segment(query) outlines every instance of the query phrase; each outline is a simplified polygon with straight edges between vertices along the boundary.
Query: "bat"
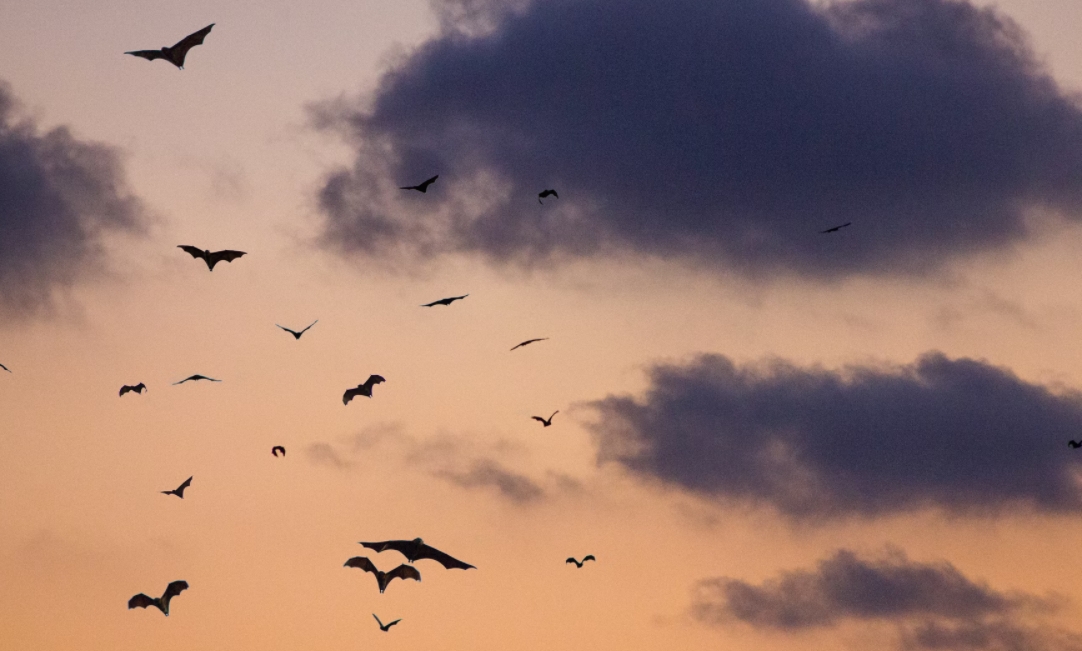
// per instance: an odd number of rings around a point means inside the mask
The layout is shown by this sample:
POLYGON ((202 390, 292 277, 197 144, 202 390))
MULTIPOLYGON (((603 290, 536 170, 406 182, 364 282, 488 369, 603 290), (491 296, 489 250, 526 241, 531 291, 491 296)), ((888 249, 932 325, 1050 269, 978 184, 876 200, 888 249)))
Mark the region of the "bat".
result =
POLYGON ((126 385, 122 386, 118 393, 120 397, 124 396, 127 392, 134 392, 140 395, 146 388, 144 383, 140 382, 139 384, 135 385, 126 385))
POLYGON ((128 601, 128 609, 139 608, 146 608, 150 606, 156 607, 162 611, 166 617, 169 615, 169 608, 171 599, 190 587, 186 581, 180 580, 171 582, 167 587, 163 595, 159 598, 152 598, 145 594, 141 593, 134 596, 128 601))
POLYGON ((179 69, 183 69, 185 57, 190 49, 197 45, 203 44, 204 40, 215 24, 212 24, 189 35, 170 47, 163 47, 158 50, 150 50, 130 51, 125 53, 152 61, 156 59, 165 59, 174 65, 179 69))
POLYGON ((460 296, 444 298, 421 306, 426 307, 430 307, 438 305, 450 305, 453 301, 464 299, 469 294, 460 296))
POLYGON ((476 569, 474 566, 458 560, 443 552, 425 544, 421 538, 410 540, 396 540, 377 542, 359 542, 362 546, 374 550, 378 553, 390 549, 402 553, 410 564, 421 559, 434 559, 448 569, 476 569))
POLYGON ((0 368, 4 369, 3 370, 8 372, 11 373, 11 372, 5 365, 1 364, 0 363, 0 368))
POLYGON ((423 193, 427 193, 427 188, 438 179, 439 175, 436 175, 415 186, 402 186, 398 189, 409 190, 416 190, 423 193))
POLYGON ((534 338, 536 339, 531 339, 523 342, 510 349, 512 351, 520 347, 536 342, 546 340, 549 338, 534 338))
POLYGON ((378 583, 380 594, 384 592, 390 581, 396 578, 403 579, 412 579, 417 581, 421 581, 421 575, 417 569, 405 564, 400 565, 390 572, 385 572, 379 571, 371 561, 366 557, 359 556, 348 559, 344 566, 358 568, 375 575, 378 583))
POLYGON ((293 335, 297 341, 301 336, 309 329, 317 323, 318 323, 318 319, 305 328, 298 332, 282 326, 275 324, 276 326, 293 335))
POLYGON ((576 567, 581 569, 583 565, 586 561, 596 561, 596 558, 592 555, 587 555, 581 560, 583 561, 578 561, 574 558, 568 558, 564 563, 575 563, 576 567))
POLYGON ((538 421, 542 423, 545 428, 551 425, 551 421, 553 416, 559 411, 557 410, 547 419, 540 417, 536 416, 532 416, 531 418, 538 421))
POLYGON ((388 632, 390 628, 396 624, 402 620, 400 619, 395 620, 385 624, 383 624, 378 617, 373 612, 373 616, 376 620, 382 632, 388 632))
POLYGON ((179 498, 183 499, 186 488, 189 487, 192 481, 193 477, 190 477, 182 483, 178 488, 172 490, 166 491, 161 491, 162 494, 171 495, 175 495, 179 498))
POLYGON ((286 455, 286 451, 283 446, 277 445, 272 448, 272 452, 273 456, 278 457, 279 455, 279 450, 281 453, 282 458, 286 455))
POLYGON ((820 230, 820 234, 826 234, 836 232, 843 228, 851 225, 851 222, 846 222, 846 223, 821 231, 820 230))
POLYGON ((209 270, 213 271, 214 266, 220 261, 230 262, 246 254, 247 252, 231 250, 225 250, 214 252, 207 250, 199 249, 198 247, 187 245, 178 245, 178 247, 185 251, 195 258, 204 260, 208 266, 209 270))
POLYGON ((559 198, 556 190, 552 189, 546 189, 538 194, 539 203, 543 204, 544 203, 540 200, 549 196, 554 196, 557 198, 559 198))
POLYGON ((355 397, 359 395, 372 398, 372 390, 374 385, 385 382, 385 378, 379 375, 370 375, 366 382, 357 386, 357 387, 346 390, 343 396, 343 404, 346 405, 355 397))
POLYGON ((1072 441, 1068 441, 1068 445, 1070 448, 1075 449, 1082 447, 1082 441, 1078 441, 1070 440, 1072 441))
POLYGON ((215 379, 208 377, 202 375, 196 374, 182 380, 178 382, 173 383, 173 385, 178 385, 189 381, 193 381, 206 380, 214 382, 221 382, 221 380, 215 379))

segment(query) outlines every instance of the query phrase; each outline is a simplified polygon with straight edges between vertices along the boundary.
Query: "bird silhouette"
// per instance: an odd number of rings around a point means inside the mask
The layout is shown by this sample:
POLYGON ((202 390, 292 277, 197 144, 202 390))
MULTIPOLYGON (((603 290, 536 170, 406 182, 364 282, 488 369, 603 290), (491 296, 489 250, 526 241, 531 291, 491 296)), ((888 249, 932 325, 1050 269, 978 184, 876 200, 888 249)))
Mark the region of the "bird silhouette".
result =
POLYGON ((139 384, 135 385, 123 385, 119 391, 119 396, 122 397, 129 392, 134 392, 140 395, 146 388, 144 383, 140 382, 139 384))
POLYGON ((387 632, 393 626, 401 621, 401 619, 397 619, 386 624, 383 624, 379 618, 373 612, 373 616, 376 620, 382 632, 387 632))
POLYGON ((595 561, 596 563, 596 558, 592 555, 586 555, 581 562, 572 557, 567 559, 564 563, 572 563, 576 565, 576 567, 581 569, 583 565, 586 561, 595 561))
POLYGON ((538 194, 539 203, 543 204, 544 203, 540 200, 549 196, 554 196, 557 198, 559 198, 556 190, 552 189, 546 189, 538 194))
POLYGON ((421 559, 434 559, 448 569, 477 569, 472 565, 458 560, 443 552, 425 544, 421 538, 416 538, 412 540, 396 540, 376 542, 359 542, 362 546, 374 550, 378 553, 390 549, 402 553, 410 564, 421 559))
POLYGON ((1082 441, 1078 441, 1070 440, 1072 441, 1068 441, 1068 446, 1071 448, 1076 449, 1082 447, 1082 441))
POLYGON ((826 234, 836 232, 843 228, 851 225, 851 222, 846 222, 846 223, 833 227, 827 229, 819 232, 821 234, 826 234))
POLYGON ((372 390, 374 385, 385 382, 385 378, 379 375, 370 375, 366 382, 357 386, 357 387, 346 390, 343 396, 343 404, 346 405, 355 397, 359 395, 372 398, 372 390))
POLYGON ((362 569, 367 572, 373 573, 376 577, 380 593, 384 592, 390 581, 396 578, 403 579, 412 579, 417 581, 421 581, 421 576, 418 570, 409 565, 404 564, 400 565, 390 572, 385 572, 379 571, 371 561, 366 557, 359 556, 348 559, 344 566, 362 569))
POLYGON ((512 351, 520 347, 536 342, 547 340, 549 338, 537 338, 528 340, 521 343, 510 349, 512 351))
POLYGON ((465 295, 445 298, 431 302, 431 303, 420 305, 426 307, 432 307, 438 305, 449 305, 454 301, 463 299, 469 295, 465 295))
POLYGON ((0 369, 4 369, 3 370, 8 372, 11 373, 11 372, 5 365, 1 364, 0 365, 0 369))
POLYGON ((204 260, 211 272, 215 266, 220 261, 230 262, 246 254, 247 252, 231 250, 225 250, 213 252, 189 245, 178 245, 178 247, 185 251, 195 258, 204 260))
POLYGON ((179 580, 170 583, 161 597, 154 598, 142 593, 136 595, 131 598, 128 603, 128 609, 139 608, 146 608, 150 606, 156 607, 162 611, 166 617, 169 615, 169 609, 172 598, 176 596, 189 587, 187 581, 179 580))
POLYGON ((552 417, 559 411, 557 410, 547 419, 537 416, 532 416, 531 418, 538 421, 542 423, 544 427, 549 427, 551 424, 552 417))
POLYGON ((162 494, 169 495, 175 495, 179 498, 183 499, 185 490, 189 487, 192 481, 193 477, 190 477, 182 483, 178 488, 172 490, 166 491, 161 491, 162 494))
POLYGON ((413 186, 402 186, 398 189, 409 190, 416 190, 423 193, 427 193, 427 188, 439 178, 439 174, 432 177, 417 185, 413 186))
POLYGON ((279 445, 275 445, 277 446, 272 447, 272 455, 278 458, 279 454, 279 450, 281 453, 282 458, 286 455, 286 451, 284 447, 279 445))
POLYGON ((173 385, 178 385, 186 382, 191 381, 207 380, 213 382, 221 382, 221 380, 215 379, 205 376, 199 374, 195 374, 178 382, 173 383, 173 385))
POLYGON ((298 332, 288 328, 282 326, 278 324, 274 324, 278 327, 294 336, 296 340, 299 340, 301 336, 309 329, 317 323, 318 323, 318 319, 305 328, 298 332))
POLYGON ((151 50, 129 51, 125 53, 152 61, 156 59, 165 59, 180 69, 183 69, 186 55, 191 48, 197 45, 203 44, 204 40, 215 24, 212 24, 189 35, 170 47, 163 47, 158 50, 151 50))

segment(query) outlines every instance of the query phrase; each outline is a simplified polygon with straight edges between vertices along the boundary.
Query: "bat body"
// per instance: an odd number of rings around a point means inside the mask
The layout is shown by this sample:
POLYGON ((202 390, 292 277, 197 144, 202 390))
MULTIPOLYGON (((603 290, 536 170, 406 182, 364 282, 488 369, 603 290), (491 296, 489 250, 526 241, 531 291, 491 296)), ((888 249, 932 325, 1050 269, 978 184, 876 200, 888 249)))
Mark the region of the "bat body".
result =
POLYGON ((549 338, 534 338, 536 339, 531 339, 523 342, 510 349, 512 351, 520 347, 528 345, 532 343, 546 340, 549 338))
POLYGON ((195 374, 178 382, 173 383, 173 385, 178 385, 190 381, 194 381, 205 380, 215 382, 221 382, 221 380, 215 379, 205 376, 199 374, 195 374))
POLYGON ((846 223, 821 231, 820 230, 820 234, 827 234, 836 232, 843 228, 851 225, 851 222, 846 222, 846 223))
POLYGON ((171 495, 175 495, 179 498, 183 499, 186 488, 189 487, 192 481, 193 477, 190 477, 182 483, 178 488, 172 490, 166 491, 161 491, 162 494, 171 495))
POLYGON ((154 598, 142 593, 136 595, 131 598, 128 603, 128 609, 139 608, 146 608, 150 606, 156 607, 162 611, 166 617, 169 615, 169 607, 172 598, 176 596, 189 587, 186 581, 181 580, 171 582, 167 587, 163 595, 158 598, 154 598))
POLYGON ((436 175, 417 185, 413 186, 402 186, 398 189, 409 190, 416 190, 422 193, 426 193, 428 187, 438 179, 439 175, 436 175))
POLYGON ((213 252, 189 245, 179 245, 177 246, 195 258, 204 260, 211 272, 215 266, 220 261, 230 262, 246 254, 247 252, 231 250, 225 250, 213 252))
POLYGON ((586 561, 596 561, 596 558, 592 555, 587 555, 581 560, 583 561, 578 561, 574 558, 568 558, 564 563, 571 563, 575 564, 577 568, 581 569, 583 565, 586 561))
POLYGON ((139 384, 135 385, 123 385, 119 391, 119 396, 122 397, 129 392, 134 392, 140 395, 146 388, 144 383, 140 382, 139 384))
POLYGON ((205 38, 210 32, 214 25, 212 24, 187 36, 177 43, 170 47, 163 47, 158 50, 150 50, 130 51, 125 53, 152 61, 156 59, 165 59, 174 65, 179 69, 183 69, 185 57, 190 49, 197 45, 203 44, 205 38))
POLYGON ((382 632, 388 632, 390 628, 396 624, 402 620, 400 619, 394 620, 384 625, 379 618, 373 612, 373 616, 376 620, 382 632))
POLYGON ((301 336, 309 329, 317 323, 318 323, 318 319, 305 328, 298 332, 288 328, 275 324, 278 327, 294 336, 296 340, 299 340, 301 336))
POLYGON ((450 305, 453 301, 464 299, 469 294, 460 296, 444 298, 430 303, 421 305, 421 306, 426 307, 432 307, 438 305, 450 305))
POLYGON ((379 571, 371 561, 366 557, 359 556, 348 559, 344 566, 362 569, 375 575, 378 583, 380 594, 384 592, 390 581, 396 578, 403 579, 412 579, 417 581, 421 581, 421 576, 418 570, 408 565, 400 565, 390 572, 385 572, 379 571))
POLYGON ((556 190, 552 189, 546 189, 539 193, 538 197, 539 203, 544 203, 540 200, 549 196, 553 196, 559 198, 556 190))
POLYGON ((402 553, 410 564, 421 559, 434 559, 448 569, 476 569, 474 566, 458 560, 443 552, 425 544, 421 538, 411 540, 396 540, 377 542, 360 542, 361 546, 380 552, 390 549, 402 553))
POLYGON ((286 454, 286 449, 282 446, 279 445, 272 448, 272 455, 278 458, 280 450, 282 456, 283 458, 286 454))
POLYGON ((542 423, 544 427, 549 427, 551 424, 552 417, 558 413, 557 409, 547 420, 541 417, 535 416, 530 417, 534 420, 536 420, 542 423))
POLYGON ((1068 441, 1068 446, 1073 449, 1076 449, 1082 447, 1082 441, 1076 441, 1070 440, 1072 441, 1068 441))
POLYGON ((370 375, 366 382, 354 388, 346 390, 343 396, 343 404, 346 405, 355 397, 359 395, 372 398, 372 390, 374 385, 385 382, 385 378, 379 375, 370 375))

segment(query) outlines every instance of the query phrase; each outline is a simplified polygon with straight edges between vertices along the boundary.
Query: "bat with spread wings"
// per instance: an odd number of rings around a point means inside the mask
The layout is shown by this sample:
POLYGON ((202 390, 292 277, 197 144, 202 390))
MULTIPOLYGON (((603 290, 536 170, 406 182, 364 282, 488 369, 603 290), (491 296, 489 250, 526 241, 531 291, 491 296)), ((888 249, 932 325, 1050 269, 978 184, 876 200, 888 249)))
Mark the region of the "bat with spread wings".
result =
POLYGON ((146 388, 144 383, 140 382, 139 384, 135 385, 123 385, 119 391, 119 396, 122 397, 129 392, 134 392, 140 395, 146 388))
POLYGON ((289 328, 276 324, 275 325, 281 329, 293 335, 297 341, 302 335, 309 329, 317 323, 318 323, 318 319, 311 324, 303 329, 299 331, 295 331, 289 328))
POLYGON ((170 495, 175 495, 179 498, 183 499, 185 490, 189 487, 192 481, 193 477, 190 477, 182 483, 178 488, 172 490, 166 491, 159 491, 163 494, 170 495))
POLYGON ((379 571, 371 561, 366 557, 357 556, 349 559, 344 565, 346 567, 355 567, 374 574, 377 580, 380 593, 384 592, 390 581, 396 578, 403 579, 412 579, 417 581, 421 581, 421 575, 417 569, 405 564, 400 565, 390 572, 385 572, 379 571))
POLYGON ((346 390, 343 396, 343 404, 346 405, 355 397, 359 395, 372 398, 372 390, 374 385, 385 382, 385 378, 379 375, 370 375, 366 382, 354 388, 346 390))
POLYGON ((592 555, 586 555, 581 562, 572 557, 568 558, 565 562, 565 564, 575 564, 577 568, 581 569, 584 563, 588 561, 595 561, 596 563, 596 558, 592 555))
POLYGON ((439 177, 439 175, 436 175, 428 179, 417 185, 411 186, 402 186, 398 189, 409 190, 416 190, 422 193, 426 193, 429 186, 436 181, 439 177))
POLYGON ((390 628, 401 621, 401 619, 397 619, 385 624, 373 613, 373 616, 376 620, 379 626, 381 631, 388 632, 390 628))
POLYGON ((156 59, 165 59, 174 65, 179 69, 183 69, 186 55, 191 48, 197 45, 203 44, 204 40, 215 24, 211 24, 204 28, 187 36, 170 47, 163 47, 158 50, 151 50, 129 51, 125 53, 152 61, 156 59))
POLYGON ((555 189, 546 189, 538 194, 539 203, 543 204, 542 199, 551 196, 559 197, 555 189))
POLYGON ((558 412, 558 410, 553 412, 553 414, 547 419, 537 416, 531 416, 532 419, 538 421, 542 423, 544 427, 550 427, 552 419, 558 412))
POLYGON ((531 339, 524 341, 510 349, 512 351, 518 348, 537 342, 546 340, 549 338, 537 338, 531 339))
POLYGON ((411 540, 396 540, 377 542, 360 542, 361 546, 380 552, 388 550, 394 550, 403 554, 409 563, 422 559, 434 559, 448 569, 477 569, 472 565, 458 560, 443 552, 425 544, 421 537, 411 540))
POLYGON ((431 303, 420 305, 423 307, 432 307, 438 305, 442 305, 446 306, 449 305, 455 301, 463 299, 469 295, 465 295, 445 298, 431 302, 431 303))
POLYGON ((246 252, 233 250, 225 250, 213 252, 189 245, 179 245, 177 246, 195 258, 204 260, 208 266, 209 270, 213 271, 214 266, 220 261, 230 262, 246 254, 246 252))
POLYGON ((128 603, 128 609, 139 608, 146 608, 150 606, 156 607, 162 611, 166 617, 169 615, 169 606, 172 599, 190 586, 186 581, 181 580, 171 582, 167 587, 163 595, 159 598, 154 598, 142 593, 136 595, 131 598, 128 603))
POLYGON ((221 380, 216 379, 201 375, 202 374, 196 374, 177 382, 173 383, 173 385, 177 385, 185 383, 185 382, 205 380, 213 382, 221 382, 221 380))

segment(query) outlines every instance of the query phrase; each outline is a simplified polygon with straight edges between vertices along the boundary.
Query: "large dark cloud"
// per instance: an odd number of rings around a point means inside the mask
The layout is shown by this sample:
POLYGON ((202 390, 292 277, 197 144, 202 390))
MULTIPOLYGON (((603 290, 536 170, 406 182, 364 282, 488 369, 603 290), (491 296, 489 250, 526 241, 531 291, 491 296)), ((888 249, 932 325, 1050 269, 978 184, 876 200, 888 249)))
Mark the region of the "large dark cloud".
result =
POLYGON ((54 290, 71 285, 78 277, 93 273, 102 266, 102 234, 109 230, 135 232, 141 229, 143 215, 139 202, 128 192, 122 167, 116 150, 106 145, 81 141, 63 127, 42 133, 32 121, 19 119, 16 114, 16 103, 9 87, 0 81, 0 314, 7 316, 31 314, 50 304, 54 290))
POLYGON ((1016 24, 997 12, 957 0, 860 0, 815 7, 805 0, 540 0, 502 12, 497 1, 443 1, 446 29, 392 67, 361 106, 329 101, 315 109, 318 125, 341 131, 358 152, 355 164, 329 175, 319 195, 328 247, 374 255, 464 252, 499 261, 532 262, 621 250, 676 257, 755 274, 794 271, 823 277, 858 272, 917 272, 967 252, 996 249, 1024 237, 1026 208, 1039 206, 1079 217, 1082 199, 1082 113, 1034 58, 1016 24), (441 177, 426 196, 397 190, 436 173, 441 177), (561 197, 538 206, 535 195, 545 187, 557 187, 561 197), (829 237, 815 231, 847 221, 855 225, 829 237))
POLYGON ((646 397, 611 396, 591 404, 600 416, 593 426, 601 461, 618 462, 635 473, 721 500, 770 505, 783 514, 797 518, 886 514, 930 507, 953 513, 991 513, 1020 507, 1050 513, 1082 511, 1081 458, 1068 449, 1065 442, 1082 434, 1082 394, 1057 392, 1023 381, 1007 370, 969 359, 952 360, 933 352, 904 367, 853 367, 840 371, 800 367, 781 361, 739 367, 723 356, 706 355, 687 365, 664 365, 653 368, 646 397))

